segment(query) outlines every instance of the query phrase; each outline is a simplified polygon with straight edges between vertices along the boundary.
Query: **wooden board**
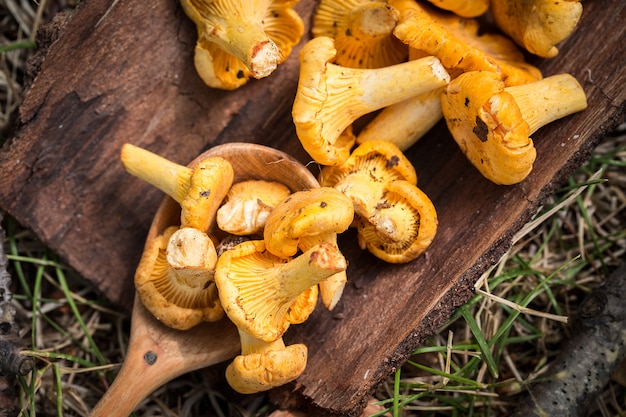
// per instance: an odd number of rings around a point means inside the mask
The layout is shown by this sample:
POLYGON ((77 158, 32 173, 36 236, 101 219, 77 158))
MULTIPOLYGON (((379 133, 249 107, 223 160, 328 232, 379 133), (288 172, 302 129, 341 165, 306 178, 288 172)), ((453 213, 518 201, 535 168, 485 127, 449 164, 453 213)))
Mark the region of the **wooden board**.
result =
MULTIPOLYGON (((132 278, 151 219, 163 194, 125 173, 118 159, 122 143, 135 143, 185 165, 207 147, 231 141, 255 142, 280 148, 306 164, 310 160, 297 141, 290 115, 298 77, 297 51, 272 76, 231 92, 206 89, 191 66, 195 30, 175 1, 157 0, 149 2, 87 0, 59 30, 59 39, 50 46, 21 109, 21 129, 0 151, 0 206, 31 230, 115 303, 130 309, 133 297, 132 278)), ((508 249, 512 236, 534 213, 542 201, 585 161, 602 136, 624 120, 626 48, 625 36, 626 6, 621 0, 597 0, 584 3, 584 15, 576 32, 561 45, 561 54, 552 60, 535 60, 546 76, 567 71, 578 78, 588 95, 589 109, 540 129, 534 136, 539 155, 533 172, 524 183, 508 187, 496 186, 481 178, 464 158, 441 123, 406 154, 416 165, 421 188, 430 196, 438 209, 440 226, 437 237, 425 255, 407 265, 389 265, 358 249, 352 232, 341 236, 340 243, 350 262, 348 272, 350 280, 342 301, 332 313, 319 308, 308 322, 287 331, 286 342, 306 342, 310 355, 307 370, 293 385, 275 391, 272 398, 283 406, 295 406, 338 415, 351 415, 360 412, 373 388, 404 362, 413 349, 471 295, 474 281, 508 249)), ((303 0, 296 7, 308 25, 316 2, 303 0)))

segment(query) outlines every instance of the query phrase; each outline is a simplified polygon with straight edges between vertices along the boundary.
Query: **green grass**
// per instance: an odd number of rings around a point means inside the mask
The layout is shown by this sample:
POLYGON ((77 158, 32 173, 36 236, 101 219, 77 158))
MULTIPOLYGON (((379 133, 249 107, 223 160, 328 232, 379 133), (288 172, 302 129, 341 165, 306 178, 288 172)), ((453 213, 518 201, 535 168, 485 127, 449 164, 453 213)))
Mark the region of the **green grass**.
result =
MULTIPOLYGON (((518 396, 535 381, 539 380, 558 350, 559 342, 569 334, 565 323, 583 297, 601 282, 621 261, 626 250, 626 199, 624 195, 626 141, 622 138, 599 147, 588 163, 569 179, 566 185, 557 191, 551 200, 515 238, 517 242, 503 259, 476 282, 476 295, 454 313, 440 331, 414 352, 411 358, 377 393, 382 410, 376 415, 465 416, 490 416, 503 414, 514 409, 518 396)), ((600 409, 614 411, 616 415, 624 415, 624 386, 616 386, 611 394, 613 401, 600 409)))

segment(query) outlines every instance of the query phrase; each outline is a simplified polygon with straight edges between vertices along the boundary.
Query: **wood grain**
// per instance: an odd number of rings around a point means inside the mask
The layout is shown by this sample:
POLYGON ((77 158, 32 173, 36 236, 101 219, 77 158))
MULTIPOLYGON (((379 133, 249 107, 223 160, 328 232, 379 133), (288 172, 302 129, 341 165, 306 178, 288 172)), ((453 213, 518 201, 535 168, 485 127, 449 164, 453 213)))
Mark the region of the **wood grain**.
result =
MULTIPOLYGON (((190 64, 195 31, 175 2, 163 0, 148 2, 89 0, 70 19, 57 42, 51 45, 21 110, 22 128, 0 151, 0 206, 36 234, 114 302, 130 308, 133 293, 131 279, 161 194, 124 173, 118 158, 121 145, 130 141, 185 165, 205 148, 231 141, 253 142, 278 147, 306 164, 309 160, 296 139, 290 116, 291 104, 297 84, 297 49, 272 77, 252 82, 234 93, 205 89, 190 64), (68 80, 66 68, 78 68, 68 80)), ((404 362, 412 350, 472 294, 473 282, 509 248, 512 236, 530 219, 544 199, 586 160, 602 136, 624 120, 626 47, 625 36, 626 6, 621 0, 599 0, 584 2, 584 13, 577 31, 560 46, 561 54, 550 60, 534 60, 546 76, 567 71, 577 78, 587 93, 589 109, 546 126, 533 135, 539 153, 533 173, 521 185, 498 187, 483 179, 461 155, 442 122, 406 153, 418 170, 419 186, 431 197, 439 213, 440 231, 426 254, 408 265, 388 265, 359 250, 353 233, 342 234, 340 244, 350 262, 348 273, 350 282, 339 305, 332 313, 319 308, 310 320, 287 331, 286 341, 308 343, 310 356, 307 370, 293 385, 274 391, 272 398, 281 405, 312 409, 321 414, 358 415, 373 388, 404 362)), ((307 24, 316 2, 302 0, 297 7, 307 24)), ((315 175, 318 167, 308 165, 315 175)))

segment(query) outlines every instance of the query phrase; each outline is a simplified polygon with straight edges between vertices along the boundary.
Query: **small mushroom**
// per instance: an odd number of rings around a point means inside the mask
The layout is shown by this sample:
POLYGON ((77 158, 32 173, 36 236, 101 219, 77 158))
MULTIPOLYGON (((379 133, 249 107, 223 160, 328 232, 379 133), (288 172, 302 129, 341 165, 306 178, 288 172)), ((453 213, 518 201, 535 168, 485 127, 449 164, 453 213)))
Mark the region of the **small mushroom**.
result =
POLYGON ((461 17, 413 0, 389 0, 390 4, 401 12, 400 20, 393 33, 411 47, 437 57, 449 72, 481 70, 488 70, 496 73, 509 85, 524 84, 542 78, 541 72, 535 67, 525 62, 523 54, 514 42, 504 36, 494 33, 481 34, 479 22, 475 19, 461 17))
POLYGON ((233 168, 229 161, 221 157, 211 157, 201 160, 191 168, 174 163, 154 153, 130 144, 125 144, 122 148, 121 159, 126 170, 131 174, 142 179, 166 193, 181 205, 181 227, 193 227, 205 232, 209 230, 214 221, 216 212, 231 186, 234 176, 233 168))
POLYGON ((331 38, 321 36, 311 39, 303 48, 300 55, 300 76, 297 91, 292 110, 297 135, 303 147, 315 161, 323 165, 339 165, 348 157, 355 139, 353 135, 341 135, 357 119, 363 115, 445 85, 451 78, 436 57, 428 57, 378 69, 359 69, 342 67, 331 62, 337 53, 331 38))
POLYGON ((337 234, 346 230, 351 224, 354 214, 352 203, 345 195, 330 187, 321 187, 308 190, 297 191, 275 207, 268 217, 264 231, 264 238, 266 249, 275 255, 281 257, 294 256, 299 249, 305 251, 321 241, 327 241, 337 234))
POLYGON ((468 18, 471 17, 477 17, 486 13, 489 8, 489 0, 428 0, 429 2, 438 7, 445 10, 450 11, 459 16, 468 18))
POLYGON ((359 244, 362 249, 366 249, 380 259, 390 263, 404 263, 409 262, 421 255, 429 246, 435 237, 438 223, 436 210, 433 204, 426 194, 415 185, 403 180, 397 180, 386 184, 382 201, 371 216, 367 218, 359 216, 357 223, 358 237, 359 244))
MULTIPOLYGON (((337 234, 343 232, 348 229, 354 218, 354 211, 352 203, 347 197, 332 187, 321 187, 292 193, 287 199, 277 205, 268 217, 264 231, 264 238, 266 249, 278 257, 287 257, 294 256, 298 250, 306 251, 322 242, 327 242, 337 246, 337 234)), ((347 280, 346 271, 342 271, 319 283, 322 301, 325 307, 330 310, 335 307, 340 298, 347 280)))
POLYGON ((325 36, 334 39, 337 52, 333 63, 341 66, 353 68, 379 68, 401 63, 406 60, 409 48, 396 38, 393 34, 393 30, 399 19, 399 12, 385 1, 358 0, 354 1, 336 0, 321 0, 315 13, 311 31, 314 37, 325 36))
POLYGON ((283 184, 275 181, 253 180, 245 180, 232 185, 222 205, 218 210, 216 219, 218 227, 225 232, 236 235, 250 235, 262 232, 269 214, 276 205, 288 197, 291 193, 290 189, 283 184))
POLYGON ((265 243, 261 240, 252 240, 243 243, 223 253, 218 260, 215 273, 215 281, 218 287, 220 300, 227 315, 238 328, 252 336, 267 342, 271 342, 280 339, 291 323, 303 321, 302 310, 312 312, 315 305, 298 305, 299 297, 310 298, 306 291, 317 291, 317 284, 330 276, 346 269, 347 262, 336 246, 326 242, 321 243, 292 259, 278 257, 265 250, 265 243), (291 310, 295 308, 300 309, 300 313, 294 314, 291 310))
POLYGON ((497 184, 509 185, 521 182, 531 172, 536 156, 536 151, 530 135, 543 126, 555 120, 585 109, 587 105, 585 93, 575 78, 568 74, 559 74, 525 85, 507 87, 497 74, 489 71, 473 71, 461 75, 451 82, 442 96, 442 108, 445 120, 453 137, 469 160, 486 178, 497 184))
POLYGON ((364 218, 372 217, 383 200, 386 185, 392 181, 404 180, 412 184, 417 184, 417 177, 414 167, 398 147, 388 141, 372 140, 364 143, 355 148, 349 158, 341 166, 327 166, 322 169, 319 178, 320 186, 325 187, 333 187, 345 195, 352 201, 355 213, 364 218))
POLYGON ((555 56, 559 53, 556 45, 568 37, 574 30, 582 14, 583 7, 580 1, 567 0, 563 1, 533 0, 492 0, 490 4, 492 17, 497 26, 517 43, 531 53, 547 59, 555 56))
POLYGON ((389 142, 372 140, 358 146, 341 166, 325 166, 320 174, 320 185, 333 187, 345 194, 353 203, 356 216, 359 243, 362 249, 367 249, 381 259, 394 263, 407 262, 420 255, 433 239, 436 230, 437 216, 431 201, 417 186, 417 178, 414 167, 398 147, 389 142), (393 185, 397 183, 404 185, 393 185))
POLYGON ((208 235, 194 228, 181 228, 172 225, 146 247, 137 268, 134 280, 137 293, 145 307, 159 320, 168 326, 180 330, 186 330, 204 321, 217 321, 223 317, 224 312, 221 306, 213 279, 214 270, 217 260, 217 256, 213 242, 208 235))
POLYGON ((197 26, 198 38, 195 50, 194 61, 198 74, 209 87, 231 90, 235 89, 246 83, 250 77, 261 78, 268 76, 288 57, 292 49, 301 39, 304 29, 304 25, 300 17, 292 8, 296 1, 290 0, 270 0, 262 2, 229 0, 181 0, 180 2, 186 14, 197 26))
POLYGON ((265 391, 288 383, 300 376, 306 367, 308 351, 306 345, 302 344, 285 345, 282 338, 269 342, 264 341, 254 337, 239 329, 242 350, 240 355, 236 356, 231 364, 226 367, 225 375, 228 383, 236 391, 243 394, 251 394, 265 391))

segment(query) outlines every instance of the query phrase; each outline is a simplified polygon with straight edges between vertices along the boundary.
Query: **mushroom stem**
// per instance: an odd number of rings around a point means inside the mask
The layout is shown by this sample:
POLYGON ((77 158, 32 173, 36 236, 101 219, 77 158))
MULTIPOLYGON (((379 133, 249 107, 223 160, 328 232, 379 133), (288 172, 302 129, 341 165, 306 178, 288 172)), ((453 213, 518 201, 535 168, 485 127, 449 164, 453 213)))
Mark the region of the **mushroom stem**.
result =
MULTIPOLYGON (((587 101, 585 93, 578 81, 572 75, 565 73, 548 77, 532 83, 516 86, 506 87, 504 90, 513 96, 525 120, 529 126, 531 135, 540 128, 558 119, 583 110, 587 107, 587 101)), ((497 106, 497 97, 489 101, 491 106, 497 106)))
POLYGON ((301 293, 332 275, 343 270, 347 267, 345 259, 336 246, 327 242, 323 242, 306 251, 301 255, 294 258, 289 262, 278 267, 278 273, 275 279, 283 299, 295 299, 301 293))
MULTIPOLYGON (((333 310, 339 301, 341 297, 347 281, 347 274, 345 270, 332 275, 319 283, 319 292, 323 303, 326 309, 333 310)), ((304 251, 305 251, 322 242, 328 242, 336 246, 337 246, 337 233, 333 232, 327 232, 316 235, 312 235, 300 238, 299 247, 304 251)))
POLYGON ((190 180, 192 175, 192 169, 182 165, 177 164, 167 159, 149 151, 131 144, 124 144, 121 151, 121 160, 127 172, 149 183, 162 191, 179 203, 183 200, 189 187, 190 180))
POLYGON ((359 80, 359 92, 350 103, 354 106, 353 111, 348 107, 348 113, 352 112, 360 116, 440 87, 444 86, 450 79, 448 74, 437 58, 431 56, 383 68, 375 69, 350 69, 332 64, 327 64, 327 73, 337 81, 333 86, 337 88, 338 93, 342 90, 343 94, 350 94, 349 90, 354 87, 352 78, 359 80))
MULTIPOLYGON (((166 251, 166 259, 172 271, 170 278, 175 280, 177 284, 191 292, 196 291, 201 293, 208 285, 212 280, 217 258, 216 250, 210 237, 204 233, 194 228, 186 227, 175 231, 169 239, 166 251)), ((186 298, 193 299, 199 296, 191 293, 186 298)))
POLYGON ((444 86, 408 99, 385 108, 370 122, 362 129, 356 139, 357 145, 372 140, 382 140, 390 142, 397 146, 401 151, 406 151, 434 126, 442 118, 441 101, 441 96, 444 86))
POLYGON ((219 22, 214 22, 212 26, 208 26, 200 33, 199 40, 204 40, 213 42, 239 59, 247 66, 254 78, 262 78, 271 74, 282 60, 282 56, 280 51, 276 45, 267 35, 262 26, 251 21, 247 21, 240 18, 232 17, 219 22))
POLYGON ((284 350, 285 346, 283 338, 268 342, 264 341, 253 336, 238 328, 238 331, 241 343, 241 355, 244 356, 254 353, 266 353, 270 351, 275 351, 284 350))
MULTIPOLYGON (((243 62, 255 78, 262 78, 272 73, 283 58, 278 46, 270 39, 261 22, 260 7, 246 7, 245 3, 230 5, 225 5, 217 1, 187 0, 180 2, 187 16, 196 23, 198 30, 198 44, 211 42, 243 62)), ((250 2, 250 4, 259 2, 250 2)))

